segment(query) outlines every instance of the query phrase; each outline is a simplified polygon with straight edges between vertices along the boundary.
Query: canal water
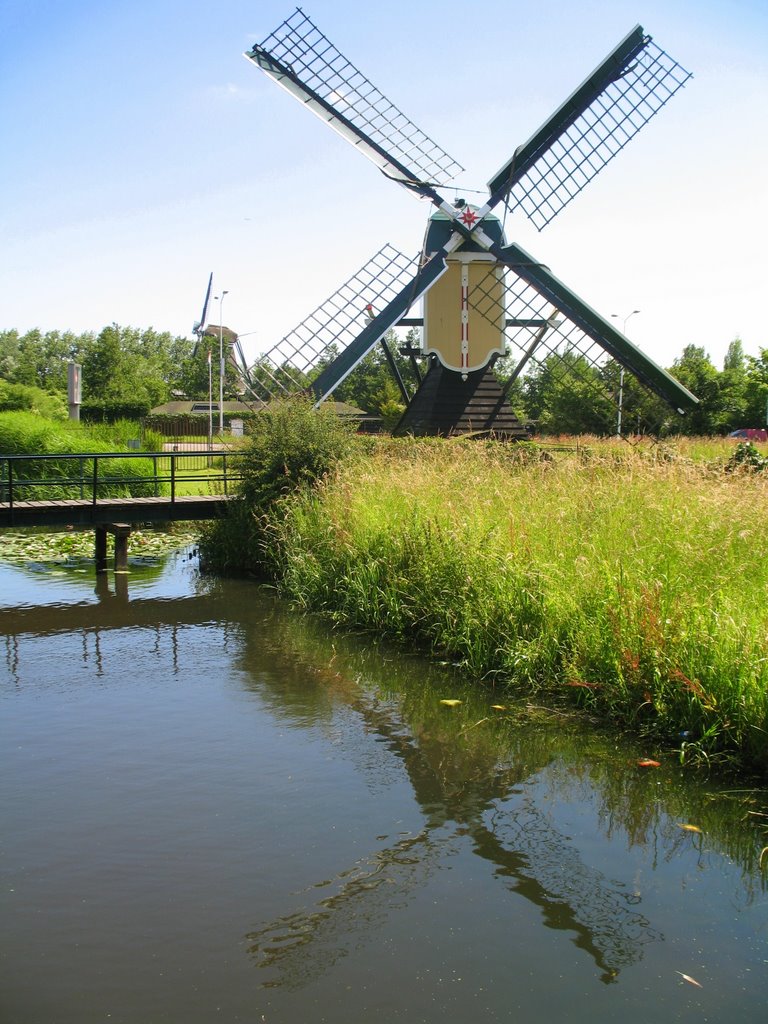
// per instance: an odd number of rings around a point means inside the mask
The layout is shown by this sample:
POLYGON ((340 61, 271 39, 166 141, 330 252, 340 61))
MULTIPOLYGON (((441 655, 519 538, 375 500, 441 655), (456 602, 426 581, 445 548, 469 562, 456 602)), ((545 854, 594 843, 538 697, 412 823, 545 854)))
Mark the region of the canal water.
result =
POLYGON ((499 691, 463 682, 450 670, 290 612, 266 589, 250 581, 217 581, 200 575, 192 551, 158 565, 132 563, 130 577, 105 577, 96 591, 92 567, 0 566, 0 881, 1 891, 0 1020, 5 1024, 209 1024, 214 1021, 274 1024, 463 1021, 568 1022, 765 1021, 768 1001, 768 852, 765 792, 683 772, 673 758, 636 744, 607 738, 544 706, 521 712, 499 691), (640 767, 643 756, 661 761, 660 767, 640 767))

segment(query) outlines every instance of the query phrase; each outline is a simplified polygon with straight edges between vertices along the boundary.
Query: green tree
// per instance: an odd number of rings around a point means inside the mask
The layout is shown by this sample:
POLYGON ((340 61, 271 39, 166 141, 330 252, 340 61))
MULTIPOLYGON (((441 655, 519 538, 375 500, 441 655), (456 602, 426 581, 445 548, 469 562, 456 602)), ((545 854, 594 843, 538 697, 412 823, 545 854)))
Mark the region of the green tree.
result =
POLYGON ((690 344, 684 348, 681 356, 675 360, 670 373, 700 400, 698 407, 680 419, 674 432, 696 435, 711 435, 719 433, 723 415, 723 411, 719 372, 713 364, 703 347, 690 344))
MULTIPOLYGON (((405 408, 399 388, 395 381, 387 357, 381 344, 377 344, 339 386, 333 392, 333 400, 351 404, 371 414, 385 416, 389 423, 396 421, 396 407, 405 408)), ((411 395, 419 384, 409 359, 399 352, 401 341, 395 329, 389 329, 384 338, 398 370, 411 395)), ((338 350, 333 346, 316 365, 309 376, 312 381, 338 356, 338 350)), ((406 341, 415 347, 419 344, 415 331, 411 330, 406 336, 406 341)))
POLYGON ((280 365, 273 363, 265 354, 258 358, 249 371, 257 396, 266 401, 271 397, 282 398, 300 394, 308 387, 310 382, 319 372, 319 367, 310 375, 306 374, 294 366, 287 360, 280 365))
POLYGON ((724 361, 723 370, 720 376, 719 416, 718 421, 719 432, 726 433, 747 425, 749 418, 747 410, 747 361, 741 340, 737 337, 729 345, 724 361))
MULTIPOLYGON (((192 355, 193 343, 187 339, 173 337, 167 332, 159 333, 150 328, 144 330, 112 324, 101 331, 82 359, 84 398, 109 402, 134 402, 152 407, 168 400, 184 381, 188 363, 192 355)), ((205 393, 207 394, 207 366, 205 393)))
POLYGON ((0 332, 0 377, 10 382, 41 388, 51 393, 66 393, 67 383, 67 362, 73 359, 79 361, 94 343, 94 336, 90 333, 76 335, 71 332, 48 331, 44 334, 35 328, 23 335, 14 330, 0 332))
POLYGON ((746 369, 746 360, 741 339, 736 337, 729 345, 724 361, 724 372, 732 371, 740 373, 744 373, 746 369))
POLYGON ((522 422, 532 418, 526 403, 526 390, 525 386, 526 376, 521 372, 510 385, 509 378, 516 368, 518 361, 518 357, 502 356, 494 364, 494 372, 499 381, 507 390, 506 398, 515 414, 522 422))
POLYGON ((17 383, 16 376, 16 371, 19 360, 19 335, 17 330, 13 329, 0 332, 0 378, 12 383, 17 383))
MULTIPOLYGON (((346 398, 343 390, 338 399, 348 401, 370 413, 385 416, 393 427, 397 421, 395 406, 401 406, 404 412, 405 404, 382 344, 378 344, 343 384, 349 386, 346 398)), ((410 359, 400 353, 401 340, 394 328, 390 329, 383 339, 388 348, 397 371, 404 384, 409 397, 414 394, 418 386, 418 380, 410 359)), ((419 348, 420 342, 416 336, 417 332, 412 329, 406 337, 406 343, 419 348)))
POLYGON ((761 348, 758 356, 746 356, 744 392, 743 422, 739 423, 735 427, 762 427, 768 423, 768 349, 761 348))
POLYGON ((540 362, 534 364, 523 385, 526 408, 530 417, 535 421, 542 432, 553 434, 591 434, 604 435, 616 432, 616 412, 613 389, 602 377, 599 369, 577 351, 569 349, 563 352, 553 352, 540 362))
MULTIPOLYGON (((175 375, 175 387, 170 390, 179 393, 188 399, 208 400, 209 391, 209 375, 208 350, 204 345, 200 345, 196 353, 190 355, 182 360, 175 375)), ((213 373, 211 369, 211 387, 212 389, 213 373)))
POLYGON ((121 401, 130 387, 127 376, 120 335, 120 329, 116 323, 100 331, 93 347, 85 356, 82 363, 83 398, 107 401, 121 401))

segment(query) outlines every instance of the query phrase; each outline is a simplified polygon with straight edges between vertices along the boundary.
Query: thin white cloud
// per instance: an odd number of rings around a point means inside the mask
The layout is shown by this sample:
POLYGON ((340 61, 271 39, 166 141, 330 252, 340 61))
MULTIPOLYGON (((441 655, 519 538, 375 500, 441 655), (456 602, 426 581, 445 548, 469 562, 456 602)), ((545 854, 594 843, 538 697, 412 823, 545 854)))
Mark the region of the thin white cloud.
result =
POLYGON ((215 100, 226 102, 235 102, 246 103, 255 102, 258 98, 259 92, 254 89, 247 89, 229 81, 228 83, 209 86, 206 91, 206 95, 215 100))

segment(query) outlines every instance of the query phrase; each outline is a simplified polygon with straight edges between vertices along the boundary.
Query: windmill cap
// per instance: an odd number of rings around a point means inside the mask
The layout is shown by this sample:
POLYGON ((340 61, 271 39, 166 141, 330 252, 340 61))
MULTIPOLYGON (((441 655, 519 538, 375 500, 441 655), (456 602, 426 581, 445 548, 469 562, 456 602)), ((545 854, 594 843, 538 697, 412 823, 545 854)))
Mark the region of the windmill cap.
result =
MULTIPOLYGON (((442 211, 438 210, 430 216, 425 237, 424 248, 427 253, 437 252, 447 242, 453 231, 451 218, 442 211)), ((488 213, 482 220, 483 231, 495 242, 501 245, 506 244, 501 221, 492 213, 488 213)), ((473 241, 464 241, 457 251, 466 252, 485 252, 485 248, 473 241)), ((467 204, 463 209, 474 210, 479 208, 467 204)))

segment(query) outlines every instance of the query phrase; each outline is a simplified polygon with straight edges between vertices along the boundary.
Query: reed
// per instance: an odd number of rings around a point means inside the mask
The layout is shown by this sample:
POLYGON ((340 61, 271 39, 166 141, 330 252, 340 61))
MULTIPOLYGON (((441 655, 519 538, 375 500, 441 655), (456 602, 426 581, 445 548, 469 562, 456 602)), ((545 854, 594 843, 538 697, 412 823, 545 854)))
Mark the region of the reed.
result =
POLYGON ((723 473, 722 460, 695 459, 657 448, 638 453, 626 445, 584 448, 548 455, 535 448, 476 443, 401 442, 373 446, 364 459, 347 461, 313 489, 304 489, 284 501, 272 522, 272 567, 283 591, 304 608, 326 612, 336 621, 414 643, 485 682, 536 692, 547 691, 677 748, 683 760, 736 757, 753 766, 768 768, 768 527, 764 513, 768 488, 764 473, 723 473))

